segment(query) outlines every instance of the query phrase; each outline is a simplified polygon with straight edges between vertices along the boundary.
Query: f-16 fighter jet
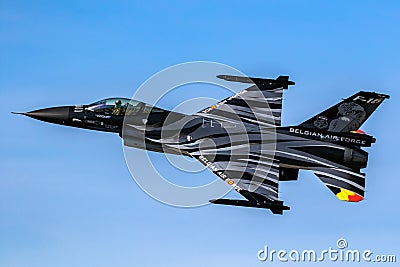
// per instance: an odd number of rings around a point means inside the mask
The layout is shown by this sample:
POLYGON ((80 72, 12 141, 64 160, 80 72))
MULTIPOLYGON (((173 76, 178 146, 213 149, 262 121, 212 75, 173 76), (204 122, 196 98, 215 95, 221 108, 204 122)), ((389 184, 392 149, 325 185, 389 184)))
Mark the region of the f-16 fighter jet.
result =
POLYGON ((370 147, 375 139, 361 131, 360 127, 385 99, 390 97, 384 94, 361 91, 345 99, 333 106, 296 126, 281 126, 282 95, 284 90, 294 83, 286 76, 280 76, 276 79, 268 79, 218 75, 218 78, 233 82, 248 83, 248 88, 214 105, 192 115, 188 115, 162 109, 145 103, 124 98, 108 98, 89 105, 66 106, 41 109, 21 114, 47 122, 101 131, 118 133, 122 137, 125 146, 165 153, 179 154, 195 158, 246 199, 213 199, 210 203, 270 209, 275 214, 282 214, 284 210, 289 210, 278 197, 278 182, 297 180, 299 169, 311 170, 333 193, 341 201, 358 202, 364 199, 365 185, 365 174, 359 171, 367 166, 368 153, 360 147, 370 147))

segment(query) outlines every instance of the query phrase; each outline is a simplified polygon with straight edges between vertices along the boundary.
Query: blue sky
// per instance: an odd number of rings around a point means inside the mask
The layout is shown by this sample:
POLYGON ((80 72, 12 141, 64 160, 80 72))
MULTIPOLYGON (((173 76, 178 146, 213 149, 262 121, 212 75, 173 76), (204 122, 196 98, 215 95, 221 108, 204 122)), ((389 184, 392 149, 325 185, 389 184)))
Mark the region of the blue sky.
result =
MULTIPOLYGON (((350 248, 369 249, 382 254, 396 254, 400 258, 398 189, 399 183, 398 133, 399 103, 398 78, 400 74, 400 3, 395 1, 221 1, 188 3, 175 1, 136 3, 132 1, 15 1, 1 0, 0 5, 0 118, 2 124, 0 146, 0 266, 231 266, 271 266, 277 263, 259 263, 256 253, 266 245, 273 249, 324 249, 335 245, 337 238, 346 237, 350 248), (120 137, 116 135, 57 126, 10 114, 11 111, 24 111, 51 106, 89 103, 110 96, 130 96, 150 76, 168 66, 194 60, 214 61, 230 65, 251 76, 270 77, 287 74, 297 83, 284 96, 283 125, 296 124, 359 90, 369 90, 390 94, 391 98, 378 109, 361 129, 378 138, 369 153, 366 200, 355 205, 338 201, 311 173, 302 171, 298 181, 280 185, 281 197, 293 209, 282 216, 274 216, 263 210, 217 206, 187 209, 170 207, 154 200, 141 191, 132 179, 125 164, 120 137)), ((227 92, 211 88, 200 91, 188 90, 164 103, 171 107, 191 97, 227 97, 227 92)), ((176 171, 169 174, 178 179, 214 179, 210 172, 193 175, 176 171)))

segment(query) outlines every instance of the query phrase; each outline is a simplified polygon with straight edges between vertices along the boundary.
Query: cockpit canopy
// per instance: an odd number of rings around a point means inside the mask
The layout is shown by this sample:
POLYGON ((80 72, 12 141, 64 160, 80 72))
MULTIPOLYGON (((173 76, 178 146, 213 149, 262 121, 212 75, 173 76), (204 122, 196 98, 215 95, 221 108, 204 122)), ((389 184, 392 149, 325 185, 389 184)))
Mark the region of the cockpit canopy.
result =
POLYGON ((108 98, 93 103, 89 105, 87 109, 93 112, 100 113, 106 115, 115 115, 120 116, 127 115, 146 114, 158 112, 163 112, 163 110, 152 106, 145 103, 133 100, 126 98, 108 98))

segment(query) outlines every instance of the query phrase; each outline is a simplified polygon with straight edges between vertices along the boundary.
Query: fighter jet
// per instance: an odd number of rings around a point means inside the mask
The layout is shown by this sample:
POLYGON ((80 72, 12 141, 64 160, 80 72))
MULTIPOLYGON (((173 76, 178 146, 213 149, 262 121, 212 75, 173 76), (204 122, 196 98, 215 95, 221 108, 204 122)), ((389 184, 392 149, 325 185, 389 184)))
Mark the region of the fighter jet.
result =
POLYGON ((41 121, 94 130, 117 133, 122 137, 125 146, 165 153, 177 154, 195 158, 245 198, 243 199, 213 199, 210 203, 270 209, 273 214, 283 214, 283 210, 289 210, 278 197, 278 182, 298 180, 299 169, 310 170, 328 187, 339 200, 351 202, 358 202, 364 199, 365 185, 365 174, 360 171, 367 166, 368 154, 362 147, 369 147, 377 140, 359 129, 377 108, 389 95, 372 92, 360 91, 298 125, 281 127, 282 94, 291 85, 295 85, 287 76, 280 76, 276 79, 271 79, 218 75, 222 80, 249 84, 248 88, 192 115, 188 115, 162 109, 145 103, 124 98, 109 98, 86 105, 66 106, 41 109, 25 113, 19 113, 41 121))

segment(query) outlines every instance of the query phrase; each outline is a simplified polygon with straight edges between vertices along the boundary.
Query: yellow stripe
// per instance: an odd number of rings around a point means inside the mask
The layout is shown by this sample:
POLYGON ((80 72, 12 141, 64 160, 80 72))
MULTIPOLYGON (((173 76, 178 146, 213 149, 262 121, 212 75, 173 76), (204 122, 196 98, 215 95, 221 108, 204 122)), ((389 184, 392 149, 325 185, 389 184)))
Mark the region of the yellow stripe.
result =
POLYGON ((336 194, 337 198, 340 200, 344 201, 348 201, 350 199, 347 197, 355 195, 355 193, 349 190, 341 188, 340 190, 341 190, 340 192, 336 194))

